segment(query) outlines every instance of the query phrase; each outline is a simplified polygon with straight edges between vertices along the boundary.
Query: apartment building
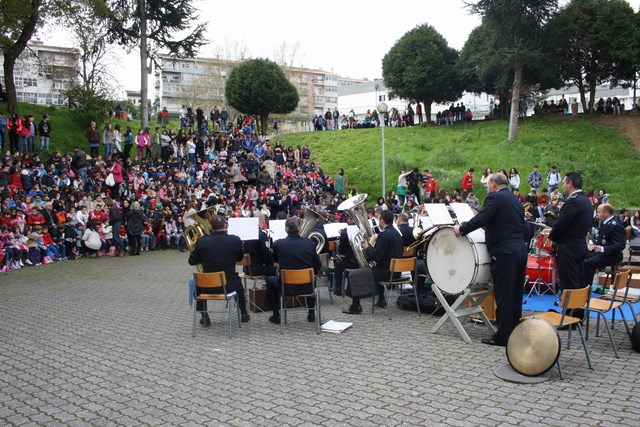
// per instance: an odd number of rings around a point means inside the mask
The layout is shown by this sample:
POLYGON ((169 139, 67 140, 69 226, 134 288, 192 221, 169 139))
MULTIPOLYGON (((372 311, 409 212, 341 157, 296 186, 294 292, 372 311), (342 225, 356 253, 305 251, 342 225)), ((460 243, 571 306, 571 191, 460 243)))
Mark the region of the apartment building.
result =
MULTIPOLYGON (((224 98, 226 79, 230 72, 240 62, 223 60, 215 58, 176 58, 169 55, 159 55, 161 67, 155 71, 155 99, 159 101, 159 108, 166 107, 171 114, 177 114, 182 105, 199 106, 207 113, 213 106, 229 108, 224 98)), ((300 99, 297 109, 288 115, 289 121, 310 121, 313 116, 321 114, 338 106, 338 88, 367 81, 363 79, 342 78, 332 71, 294 67, 289 67, 284 70, 289 80, 298 90, 300 99)))
MULTIPOLYGON (((63 92, 69 88, 71 82, 75 80, 78 72, 78 49, 43 45, 41 41, 36 40, 29 43, 17 60, 14 69, 14 80, 18 101, 36 104, 60 106, 67 102, 63 92)), ((4 85, 3 64, 4 58, 0 55, 0 78, 4 85)))

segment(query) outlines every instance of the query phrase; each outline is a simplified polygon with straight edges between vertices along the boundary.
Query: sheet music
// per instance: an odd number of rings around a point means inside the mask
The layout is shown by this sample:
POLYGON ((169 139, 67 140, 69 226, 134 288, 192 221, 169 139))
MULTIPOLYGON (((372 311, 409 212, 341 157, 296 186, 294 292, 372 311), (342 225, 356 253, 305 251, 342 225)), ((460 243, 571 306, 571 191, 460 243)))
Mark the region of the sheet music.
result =
POLYGON ((328 223, 324 224, 324 230, 326 234, 328 239, 334 239, 339 238, 340 234, 340 233, 343 229, 347 227, 348 223, 328 223))
POLYGON ((287 237, 287 234, 285 230, 285 224, 286 220, 269 220, 269 228, 271 232, 271 237, 274 242, 287 237))
POLYGON ((351 225, 347 226, 347 233, 349 241, 350 241, 351 243, 353 234, 354 234, 359 231, 359 229, 357 225, 351 225))
POLYGON ((455 223, 446 205, 442 203, 432 204, 425 204, 424 209, 426 210, 433 225, 451 225, 455 223))
POLYGON ((466 203, 451 203, 450 205, 454 212, 456 216, 458 223, 462 223, 471 220, 475 215, 471 207, 466 203))
POLYGON ((420 216, 419 219, 420 219, 421 227, 424 231, 425 230, 432 228, 434 225, 431 219, 427 216, 420 216))
POLYGON ((228 218, 228 234, 233 235, 240 237, 242 241, 251 240, 258 240, 259 222, 259 217, 251 217, 247 218, 228 218))

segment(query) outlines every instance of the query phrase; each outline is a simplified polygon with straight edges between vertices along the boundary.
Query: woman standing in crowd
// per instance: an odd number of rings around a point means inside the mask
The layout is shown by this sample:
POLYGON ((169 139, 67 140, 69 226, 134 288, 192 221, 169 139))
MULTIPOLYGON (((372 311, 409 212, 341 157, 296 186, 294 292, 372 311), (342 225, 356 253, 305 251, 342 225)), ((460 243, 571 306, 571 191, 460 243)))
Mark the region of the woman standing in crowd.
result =
POLYGON ((510 170, 508 178, 509 178, 509 182, 510 188, 512 192, 516 189, 520 187, 520 177, 516 168, 513 166, 510 170))
POLYGON ((131 208, 127 215, 127 232, 130 248, 129 255, 135 256, 136 255, 140 255, 141 245, 141 237, 144 226, 144 217, 140 203, 135 201, 131 204, 131 208))

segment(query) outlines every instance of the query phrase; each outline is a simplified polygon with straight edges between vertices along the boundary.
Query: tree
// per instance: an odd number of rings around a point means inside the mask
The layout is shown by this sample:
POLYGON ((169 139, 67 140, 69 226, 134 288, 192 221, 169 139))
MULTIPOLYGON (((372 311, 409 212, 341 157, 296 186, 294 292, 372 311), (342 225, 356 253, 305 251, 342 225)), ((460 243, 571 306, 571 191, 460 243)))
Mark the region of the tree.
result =
MULTIPOLYGON (((480 0, 475 4, 469 5, 471 11, 483 16, 483 23, 487 25, 494 34, 496 45, 496 50, 493 54, 503 58, 505 62, 510 63, 513 69, 513 82, 511 92, 511 106, 508 139, 515 142, 517 133, 520 93, 523 81, 523 70, 528 66, 542 63, 546 55, 542 48, 541 49, 546 24, 557 8, 557 0, 480 0)), ((500 104, 505 105, 502 99, 500 104)))
POLYGON ((0 6, 0 25, 2 28, 0 35, 0 47, 3 51, 4 61, 3 65, 5 81, 5 88, 7 93, 8 107, 11 112, 17 111, 17 97, 14 79, 14 69, 16 61, 25 48, 38 27, 42 24, 43 12, 46 8, 42 7, 46 0, 4 0, 1 8, 0 6))
POLYGON ((206 23, 200 23, 188 34, 184 38, 176 40, 172 37, 176 34, 190 29, 190 23, 198 21, 196 10, 191 4, 191 0, 105 0, 112 12, 108 16, 110 24, 110 40, 128 48, 139 47, 140 51, 141 91, 141 122, 143 128, 148 126, 148 76, 151 66, 147 63, 149 59, 155 62, 155 54, 158 49, 165 48, 172 54, 181 57, 195 57, 199 47, 205 43, 204 33, 206 29, 206 23))
POLYGON ((383 78, 386 86, 391 89, 390 95, 424 103, 427 122, 431 122, 431 104, 435 102, 442 103, 459 99, 462 93, 462 87, 460 77, 456 67, 458 52, 454 49, 449 47, 445 39, 432 27, 426 23, 411 30, 401 37, 383 58, 382 63, 383 78))
POLYGON ((637 40, 637 26, 636 17, 630 5, 625 0, 573 0, 549 22, 549 35, 556 54, 555 66, 560 70, 562 77, 576 85, 580 93, 584 112, 593 112, 597 85, 620 79, 629 80, 633 78, 633 70, 628 67, 629 62, 635 55, 637 59, 638 46, 632 41, 637 40))
POLYGON ((262 132, 268 128, 268 118, 270 113, 286 114, 295 110, 299 101, 299 96, 296 88, 286 77, 282 69, 274 62, 267 59, 252 59, 243 62, 233 69, 228 76, 225 91, 225 96, 229 104, 243 114, 259 115, 262 132))

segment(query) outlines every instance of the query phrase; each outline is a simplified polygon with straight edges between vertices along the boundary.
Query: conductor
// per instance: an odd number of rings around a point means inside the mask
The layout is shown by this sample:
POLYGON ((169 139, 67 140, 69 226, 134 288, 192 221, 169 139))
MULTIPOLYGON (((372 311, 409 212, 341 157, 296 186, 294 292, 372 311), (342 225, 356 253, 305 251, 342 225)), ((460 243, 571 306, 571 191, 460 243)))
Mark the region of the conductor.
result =
MULTIPOLYGON (((238 303, 241 313, 241 319, 244 324, 251 319, 246 309, 245 292, 241 281, 235 270, 235 263, 242 260, 244 256, 242 242, 238 236, 227 235, 227 223, 224 217, 215 214, 211 220, 212 233, 201 237, 196 241, 194 250, 190 254, 188 261, 190 265, 202 264, 204 273, 224 271, 227 282, 226 288, 227 292, 237 292, 238 303)), ((196 309, 203 312, 200 323, 206 326, 210 326, 210 319, 208 315, 206 301, 197 301, 196 309)), ((196 292, 200 293, 202 289, 196 288, 196 292)))
POLYGON ((496 311, 497 331, 491 338, 482 339, 482 343, 490 345, 505 346, 512 331, 518 324, 522 314, 522 300, 523 284, 527 260, 527 248, 524 238, 524 213, 522 205, 509 189, 507 177, 501 173, 497 173, 488 175, 488 193, 482 209, 469 221, 455 227, 453 232, 458 236, 466 235, 481 227, 485 229, 486 243, 491 256, 491 270, 497 307, 496 311))

